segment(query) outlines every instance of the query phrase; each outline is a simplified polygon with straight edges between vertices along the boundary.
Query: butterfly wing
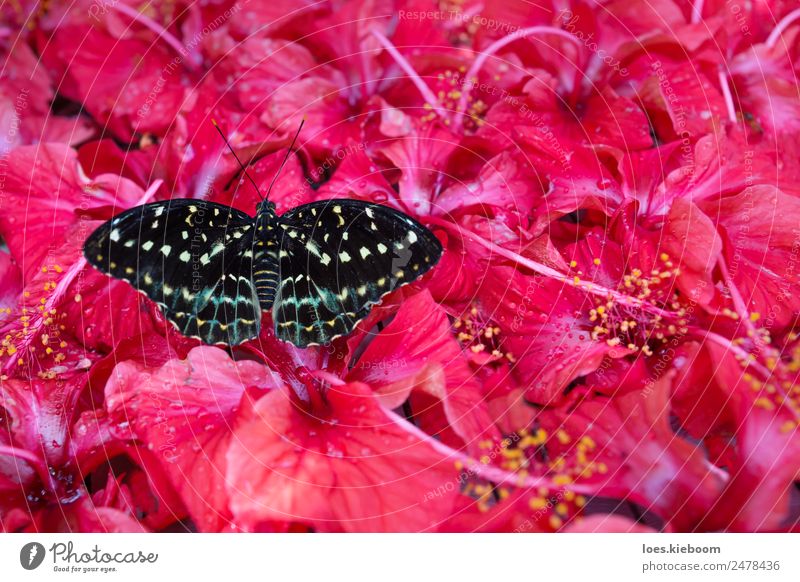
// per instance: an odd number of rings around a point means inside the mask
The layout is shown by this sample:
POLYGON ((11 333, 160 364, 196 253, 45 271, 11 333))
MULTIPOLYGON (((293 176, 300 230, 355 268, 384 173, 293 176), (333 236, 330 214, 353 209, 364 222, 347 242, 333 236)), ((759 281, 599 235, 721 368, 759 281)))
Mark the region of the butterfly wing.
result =
POLYGON ((318 344, 327 344, 336 337, 349 333, 382 297, 402 285, 410 283, 433 267, 441 256, 442 246, 429 230, 413 219, 388 207, 355 200, 327 200, 297 207, 279 217, 280 249, 280 283, 273 310, 276 334, 279 338, 301 347, 318 344))
POLYGON ((210 344, 221 343, 235 345, 258 336, 260 326, 260 308, 251 278, 253 251, 254 221, 250 216, 229 207, 199 200, 170 200, 131 208, 102 225, 90 235, 84 245, 84 254, 88 262, 106 274, 126 281, 159 305, 165 315, 181 333, 210 344))

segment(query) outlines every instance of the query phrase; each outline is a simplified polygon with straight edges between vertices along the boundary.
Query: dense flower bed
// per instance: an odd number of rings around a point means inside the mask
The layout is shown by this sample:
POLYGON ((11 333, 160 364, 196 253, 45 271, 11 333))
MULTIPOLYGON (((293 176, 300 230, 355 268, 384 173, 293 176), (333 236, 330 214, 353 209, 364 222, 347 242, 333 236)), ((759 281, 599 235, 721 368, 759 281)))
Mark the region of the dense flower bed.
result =
POLYGON ((371 0, 221 0, 157 2, 106 0, 40 3, 22 0, 0 7, 0 235, 5 245, 0 253, 0 526, 6 531, 797 531, 800 508, 800 344, 797 319, 800 308, 800 11, 793 0, 606 0, 443 2, 371 0), (280 212, 308 201, 344 196, 388 204, 418 219, 436 234, 446 251, 434 271, 389 296, 353 334, 322 348, 299 349, 274 339, 268 314, 261 337, 235 349, 203 346, 176 333, 151 301, 86 265, 80 247, 93 228, 128 207, 169 198, 203 198, 253 213, 258 197, 209 121, 216 118, 256 182, 266 191, 302 117, 307 124, 271 195, 280 212))

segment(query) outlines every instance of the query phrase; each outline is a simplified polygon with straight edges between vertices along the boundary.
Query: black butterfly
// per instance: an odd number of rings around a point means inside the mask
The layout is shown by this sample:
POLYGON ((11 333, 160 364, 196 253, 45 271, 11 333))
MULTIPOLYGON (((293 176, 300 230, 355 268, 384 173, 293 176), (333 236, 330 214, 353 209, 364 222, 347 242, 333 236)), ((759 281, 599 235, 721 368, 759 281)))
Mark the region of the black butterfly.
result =
POLYGON ((300 347, 329 343, 335 338, 350 333, 384 295, 424 274, 436 264, 442 253, 442 246, 431 232, 409 216, 385 206, 347 199, 328 200, 299 206, 278 217, 273 203, 265 201, 258 204, 255 218, 228 206, 197 200, 180 199, 153 203, 132 208, 100 226, 86 241, 83 252, 88 262, 107 274, 126 281, 154 301, 182 334, 213 344, 236 345, 259 336, 262 311, 272 309, 276 336, 300 347))

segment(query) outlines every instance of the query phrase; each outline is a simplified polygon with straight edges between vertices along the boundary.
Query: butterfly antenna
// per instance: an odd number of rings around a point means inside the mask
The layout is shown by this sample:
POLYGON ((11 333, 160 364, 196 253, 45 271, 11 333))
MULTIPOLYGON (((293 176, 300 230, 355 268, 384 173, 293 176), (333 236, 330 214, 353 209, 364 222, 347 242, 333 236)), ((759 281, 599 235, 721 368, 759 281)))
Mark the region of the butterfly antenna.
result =
POLYGON ((305 116, 301 121, 301 122, 295 134, 284 158, 281 164, 271 182, 266 195, 266 200, 268 200, 272 189, 283 168, 287 162, 289 157, 293 151, 293 149, 305 122, 305 116))
POLYGON ((214 126, 218 132, 240 166, 244 174, 248 179, 258 193, 262 200, 264 200, 264 196, 261 194, 260 190, 257 185, 248 172, 245 165, 242 162, 230 144, 228 140, 216 121, 216 120, 212 118, 211 121, 214 126))

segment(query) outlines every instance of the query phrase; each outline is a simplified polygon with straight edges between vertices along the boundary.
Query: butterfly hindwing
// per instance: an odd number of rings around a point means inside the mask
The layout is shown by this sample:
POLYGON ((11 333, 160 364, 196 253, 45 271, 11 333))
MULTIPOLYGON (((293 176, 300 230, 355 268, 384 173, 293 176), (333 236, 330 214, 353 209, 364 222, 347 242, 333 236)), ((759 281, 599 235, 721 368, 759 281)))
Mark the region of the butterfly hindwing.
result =
POLYGON ((356 325, 384 295, 403 285, 411 282, 434 266, 442 254, 441 244, 430 231, 411 218, 388 207, 355 200, 328 200, 300 206, 287 212, 278 219, 280 242, 280 279, 278 292, 273 307, 276 335, 301 347, 317 344, 326 344, 336 337, 349 333, 356 325))
POLYGON ((226 206, 197 200, 173 200, 147 204, 127 210, 104 224, 91 234, 84 246, 84 254, 89 263, 105 273, 128 282, 159 305, 167 318, 185 335, 198 338, 207 343, 239 344, 258 335, 260 324, 260 309, 251 279, 253 252, 253 219, 246 214, 226 206))

